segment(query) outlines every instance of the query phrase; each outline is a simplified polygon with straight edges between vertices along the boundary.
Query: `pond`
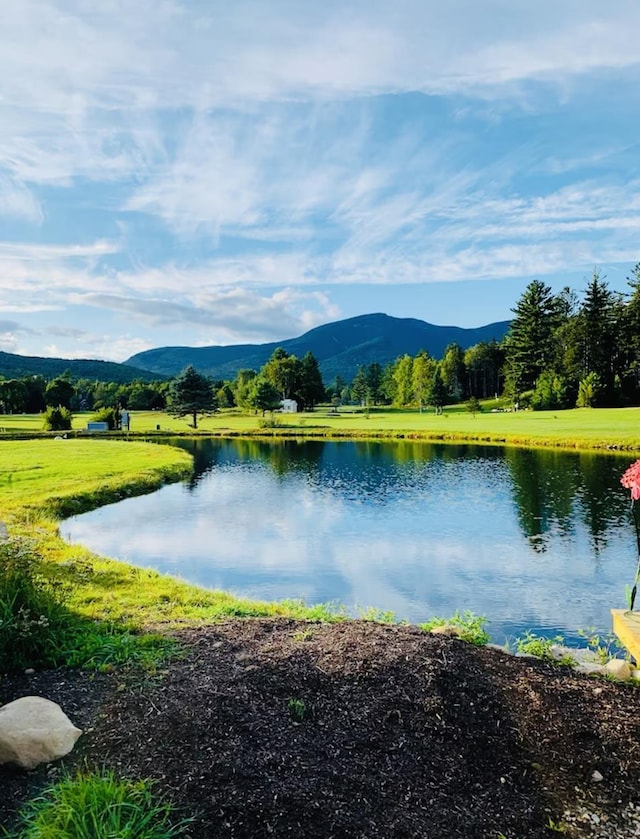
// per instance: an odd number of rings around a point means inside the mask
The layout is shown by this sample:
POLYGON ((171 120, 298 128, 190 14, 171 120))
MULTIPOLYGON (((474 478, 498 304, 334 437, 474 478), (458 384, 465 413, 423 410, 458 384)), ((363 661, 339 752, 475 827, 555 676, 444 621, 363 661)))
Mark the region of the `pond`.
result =
POLYGON ((344 605, 351 615, 368 608, 388 611, 412 623, 465 610, 488 616, 491 637, 499 643, 528 630, 578 643, 580 629, 610 633, 610 608, 625 608, 625 586, 635 574, 635 540, 628 493, 618 481, 633 457, 466 445, 437 445, 415 442, 349 442, 182 439, 170 442, 193 453, 197 469, 191 481, 165 487, 149 495, 129 499, 65 521, 60 528, 65 539, 116 558, 178 576, 190 582, 257 599, 303 598, 307 603, 332 602, 344 605))

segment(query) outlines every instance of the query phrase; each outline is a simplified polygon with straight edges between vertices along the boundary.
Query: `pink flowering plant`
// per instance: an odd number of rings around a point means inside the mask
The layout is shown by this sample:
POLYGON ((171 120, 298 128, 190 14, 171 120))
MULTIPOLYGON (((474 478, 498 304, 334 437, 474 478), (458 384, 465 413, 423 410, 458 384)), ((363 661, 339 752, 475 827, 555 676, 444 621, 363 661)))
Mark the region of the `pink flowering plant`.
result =
POLYGON ((637 591, 638 581, 640 578, 640 524, 636 502, 640 500, 640 460, 636 460, 625 472, 621 479, 622 486, 630 490, 632 510, 636 532, 638 555, 638 562, 633 587, 627 586, 627 599, 629 611, 633 611, 637 591))

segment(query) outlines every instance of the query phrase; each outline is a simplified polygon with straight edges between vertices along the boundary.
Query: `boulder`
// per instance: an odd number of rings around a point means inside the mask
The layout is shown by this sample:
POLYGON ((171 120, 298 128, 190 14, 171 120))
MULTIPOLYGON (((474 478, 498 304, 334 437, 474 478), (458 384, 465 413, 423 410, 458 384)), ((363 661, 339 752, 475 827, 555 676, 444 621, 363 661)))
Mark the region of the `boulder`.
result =
POLYGON ((57 704, 42 697, 28 696, 14 701, 0 707, 0 764, 13 763, 25 769, 32 769, 42 763, 48 763, 62 757, 71 751, 82 731, 75 727, 57 704))
POLYGON ((607 673, 617 679, 623 680, 627 680, 631 678, 631 668, 627 661, 620 659, 615 659, 615 658, 608 661, 605 667, 607 673))
POLYGON ((461 637, 463 633, 463 629, 453 624, 443 624, 435 626, 430 629, 430 634, 443 635, 453 637, 461 637))

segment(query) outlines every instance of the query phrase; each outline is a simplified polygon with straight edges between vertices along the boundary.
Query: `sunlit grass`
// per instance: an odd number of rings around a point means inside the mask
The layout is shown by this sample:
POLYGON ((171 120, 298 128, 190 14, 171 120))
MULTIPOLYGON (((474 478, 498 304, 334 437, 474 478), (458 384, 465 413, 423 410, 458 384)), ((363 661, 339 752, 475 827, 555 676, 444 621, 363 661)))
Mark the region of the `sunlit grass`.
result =
POLYGON ((67 440, 34 439, 30 440, 0 440, 0 511, 6 515, 34 513, 60 515, 96 506, 108 500, 116 500, 119 495, 138 493, 156 488, 162 483, 186 477, 191 473, 191 460, 188 454, 176 448, 145 443, 114 440, 67 440))
MULTIPOLYGON (((325 406, 311 413, 273 415, 277 424, 275 428, 262 428, 260 415, 245 414, 237 410, 225 411, 199 419, 197 433, 222 436, 251 435, 272 436, 293 434, 314 437, 411 437, 436 440, 466 440, 530 446, 549 445, 571 448, 613 448, 640 449, 640 408, 606 409, 576 409, 564 411, 548 411, 492 412, 492 408, 502 403, 488 400, 483 403, 483 411, 472 415, 464 405, 449 406, 442 415, 415 409, 372 408, 368 411, 351 406, 340 408, 338 414, 325 406)), ((166 434, 194 434, 187 418, 176 418, 160 411, 132 412, 130 437, 148 437, 166 434)), ((33 433, 41 428, 41 416, 0 416, 0 440, 3 434, 33 433)), ((72 434, 85 433, 90 414, 74 415, 72 434)))

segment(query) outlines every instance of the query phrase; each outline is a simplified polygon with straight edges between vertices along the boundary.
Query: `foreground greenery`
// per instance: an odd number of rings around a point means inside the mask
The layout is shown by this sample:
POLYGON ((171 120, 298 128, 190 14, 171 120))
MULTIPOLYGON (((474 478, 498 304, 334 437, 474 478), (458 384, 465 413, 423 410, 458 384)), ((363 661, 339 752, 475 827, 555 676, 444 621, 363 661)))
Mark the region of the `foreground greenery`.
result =
POLYGON ((177 820, 170 805, 154 797, 151 782, 119 779, 112 772, 80 773, 73 777, 65 777, 30 802, 21 814, 17 828, 3 833, 7 839, 117 839, 169 839, 182 835, 185 822, 177 820))

